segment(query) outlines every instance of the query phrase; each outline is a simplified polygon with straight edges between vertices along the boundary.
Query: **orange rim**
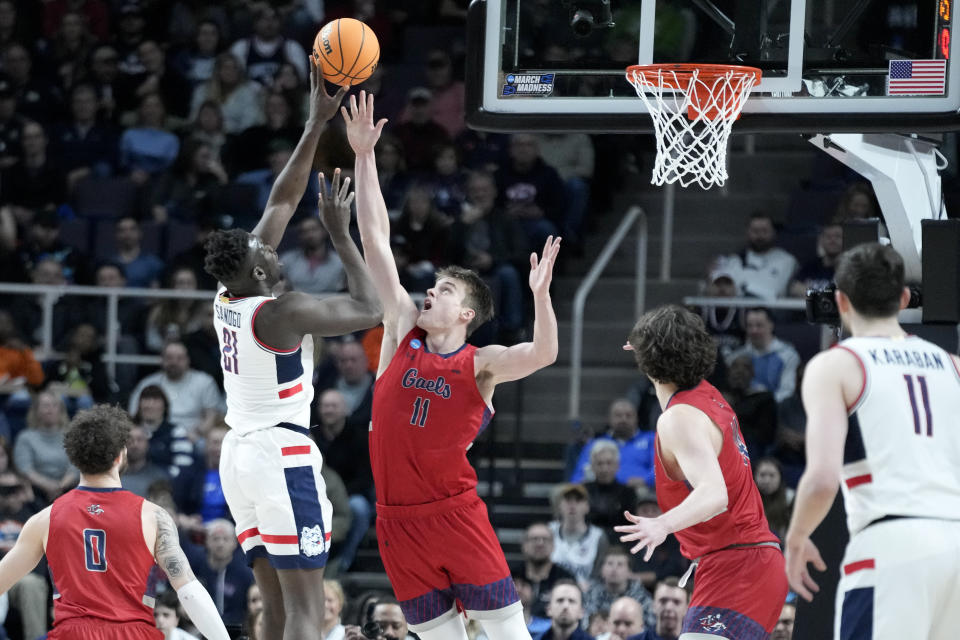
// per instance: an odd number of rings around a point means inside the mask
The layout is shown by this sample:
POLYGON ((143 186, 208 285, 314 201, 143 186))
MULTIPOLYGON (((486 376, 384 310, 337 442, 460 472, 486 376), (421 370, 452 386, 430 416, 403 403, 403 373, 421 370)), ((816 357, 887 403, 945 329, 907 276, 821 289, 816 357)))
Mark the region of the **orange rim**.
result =
POLYGON ((733 93, 741 88, 733 87, 731 82, 717 82, 732 72, 738 81, 752 77, 752 84, 758 83, 762 76, 762 69, 737 65, 680 63, 667 64, 633 65, 626 68, 626 79, 641 92, 638 80, 648 85, 655 85, 662 89, 668 89, 688 92, 691 101, 687 108, 687 115, 690 120, 740 119, 740 110, 727 112, 714 106, 709 106, 713 97, 722 97, 725 104, 733 93), (699 83, 691 82, 696 71, 699 83))
POLYGON ((662 87, 674 89, 685 89, 687 86, 678 86, 672 81, 687 81, 692 77, 694 72, 698 72, 698 78, 707 81, 727 75, 731 71, 742 76, 753 75, 755 84, 759 82, 762 76, 762 70, 758 68, 738 65, 683 63, 666 63, 662 64, 632 65, 626 68, 627 78, 631 80, 637 75, 646 78, 648 74, 659 78, 662 87), (658 73, 662 71, 672 72, 668 74, 658 73))

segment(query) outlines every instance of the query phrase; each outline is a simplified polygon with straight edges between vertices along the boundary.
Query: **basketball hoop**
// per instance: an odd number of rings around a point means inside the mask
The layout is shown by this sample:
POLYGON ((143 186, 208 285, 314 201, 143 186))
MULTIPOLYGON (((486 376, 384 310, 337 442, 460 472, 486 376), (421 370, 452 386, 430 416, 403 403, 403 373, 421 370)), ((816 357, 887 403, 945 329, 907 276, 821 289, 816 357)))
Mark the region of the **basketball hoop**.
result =
POLYGON ((626 69, 626 76, 644 102, 653 120, 657 143, 657 154, 651 182, 657 186, 679 181, 684 188, 695 182, 706 190, 715 185, 722 186, 727 178, 726 162, 727 144, 733 123, 738 118, 753 86, 760 81, 762 70, 753 67, 709 64, 652 64, 631 66, 626 69))

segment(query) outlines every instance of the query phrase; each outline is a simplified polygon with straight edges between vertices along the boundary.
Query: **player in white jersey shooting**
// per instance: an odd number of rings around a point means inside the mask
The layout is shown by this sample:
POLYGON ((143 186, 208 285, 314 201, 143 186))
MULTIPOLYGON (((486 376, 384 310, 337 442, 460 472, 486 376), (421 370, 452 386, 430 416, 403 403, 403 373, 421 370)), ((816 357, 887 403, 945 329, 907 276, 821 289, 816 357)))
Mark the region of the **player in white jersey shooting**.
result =
POLYGON ((803 379, 802 395, 807 417, 806 439, 807 467, 799 483, 793 516, 786 538, 788 580, 795 591, 809 601, 818 589, 807 568, 809 561, 821 572, 827 568, 809 537, 831 508, 839 484, 843 491, 850 538, 843 561, 835 615, 835 637, 839 640, 944 640, 957 638, 960 621, 960 430, 960 360, 928 341, 906 334, 898 322, 898 312, 908 304, 910 293, 904 285, 904 266, 901 256, 889 246, 867 243, 843 253, 836 270, 836 301, 843 324, 853 336, 810 360, 803 379))
POLYGON ((223 442, 220 469, 224 494, 237 526, 237 537, 251 565, 263 599, 264 640, 321 640, 324 614, 323 572, 329 551, 331 510, 321 475, 322 458, 309 433, 310 406, 313 395, 313 335, 339 335, 375 326, 382 318, 380 302, 360 254, 348 233, 353 194, 348 192, 349 178, 341 184, 339 168, 329 190, 321 173, 320 215, 346 271, 349 293, 321 299, 294 290, 273 298, 272 291, 282 275, 276 249, 305 189, 322 127, 336 112, 345 90, 331 97, 326 92, 318 68, 312 68, 310 115, 299 143, 273 187, 264 214, 252 233, 239 229, 217 232, 207 241, 205 269, 221 283, 214 305, 214 323, 220 342, 228 411, 225 420, 232 429, 223 442))

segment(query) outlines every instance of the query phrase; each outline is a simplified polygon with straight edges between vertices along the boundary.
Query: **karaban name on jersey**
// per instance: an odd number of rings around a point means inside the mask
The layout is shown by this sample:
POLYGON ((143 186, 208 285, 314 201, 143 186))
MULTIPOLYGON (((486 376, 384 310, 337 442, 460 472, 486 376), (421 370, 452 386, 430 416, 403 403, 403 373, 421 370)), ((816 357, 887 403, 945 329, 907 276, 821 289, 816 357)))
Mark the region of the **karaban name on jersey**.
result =
POLYGON ((416 505, 442 500, 476 488, 477 477, 466 456, 466 451, 492 418, 493 412, 482 397, 476 383, 474 360, 476 347, 466 344, 451 354, 430 353, 426 345, 426 334, 421 328, 414 328, 402 340, 389 365, 375 383, 369 439, 370 456, 378 504, 394 506, 416 505))
POLYGON ((960 374, 949 354, 939 347, 918 337, 910 336, 904 338, 858 337, 846 339, 837 346, 857 356, 865 380, 860 395, 848 412, 848 431, 845 444, 842 488, 850 533, 856 533, 875 520, 888 516, 904 516, 960 520, 960 408, 960 374))
POLYGON ((292 349, 283 350, 274 348, 262 342, 254 333, 254 323, 260 308, 276 299, 268 296, 232 297, 223 289, 214 300, 214 323, 221 349, 221 367, 223 371, 227 405, 226 424, 241 434, 287 422, 308 429, 310 425, 310 406, 314 393, 312 382, 313 362, 313 341, 311 336, 304 336, 300 345, 292 349))

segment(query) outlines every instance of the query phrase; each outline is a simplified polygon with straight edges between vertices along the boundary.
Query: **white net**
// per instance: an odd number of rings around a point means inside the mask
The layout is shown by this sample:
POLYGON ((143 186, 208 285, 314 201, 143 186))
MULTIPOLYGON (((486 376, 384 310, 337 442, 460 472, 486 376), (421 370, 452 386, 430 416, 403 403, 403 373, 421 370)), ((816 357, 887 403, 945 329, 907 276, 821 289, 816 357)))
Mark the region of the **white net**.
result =
POLYGON ((645 104, 653 120, 657 143, 657 153, 651 183, 660 185, 678 182, 684 187, 696 183, 706 190, 715 185, 722 187, 728 176, 726 167, 727 145, 732 126, 742 109, 754 84, 759 80, 759 70, 747 67, 728 67, 722 72, 712 71, 706 72, 696 67, 677 69, 652 65, 629 67, 627 77, 645 104))

